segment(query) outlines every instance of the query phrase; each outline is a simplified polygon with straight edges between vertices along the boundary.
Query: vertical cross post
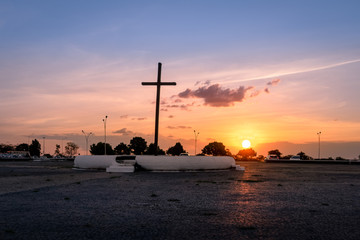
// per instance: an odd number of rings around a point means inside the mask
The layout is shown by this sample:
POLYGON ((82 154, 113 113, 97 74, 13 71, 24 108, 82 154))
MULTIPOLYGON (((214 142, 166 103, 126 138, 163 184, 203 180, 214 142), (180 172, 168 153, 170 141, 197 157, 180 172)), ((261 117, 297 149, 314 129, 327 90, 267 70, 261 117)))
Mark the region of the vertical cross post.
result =
POLYGON ((160 103, 160 91, 161 85, 176 85, 176 82, 161 82, 161 71, 162 65, 159 61, 158 65, 158 69, 157 82, 142 82, 142 85, 146 86, 147 85, 155 85, 157 86, 156 103, 155 123, 155 137, 154 141, 155 149, 155 156, 157 155, 158 151, 158 139, 159 125, 159 121, 160 103))

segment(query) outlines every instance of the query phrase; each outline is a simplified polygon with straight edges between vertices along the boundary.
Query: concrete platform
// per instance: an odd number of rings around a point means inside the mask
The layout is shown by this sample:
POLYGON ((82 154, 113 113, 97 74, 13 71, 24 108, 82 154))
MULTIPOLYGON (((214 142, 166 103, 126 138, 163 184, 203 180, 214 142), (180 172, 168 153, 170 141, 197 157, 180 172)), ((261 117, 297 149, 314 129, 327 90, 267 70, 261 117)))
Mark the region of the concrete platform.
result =
POLYGON ((106 172, 112 173, 119 172, 125 173, 134 172, 135 170, 135 169, 134 165, 117 164, 119 165, 114 165, 107 168, 106 167, 106 172))
POLYGON ((119 172, 123 168, 125 172, 124 166, 126 165, 130 167, 136 165, 138 169, 150 171, 196 171, 217 170, 221 170, 234 168, 242 171, 245 169, 238 166, 236 166, 234 158, 227 156, 171 156, 161 155, 159 156, 147 155, 93 155, 91 156, 77 156, 74 161, 74 167, 84 169, 106 169, 110 172, 114 170, 119 172))
POLYGON ((108 173, 103 170, 72 170, 72 163, 64 162, 60 163, 0 162, 0 240, 18 239, 22 240, 49 239, 67 239, 74 240, 97 239, 248 239, 323 239, 336 240, 340 239, 357 240, 360 235, 359 221, 360 205, 359 197, 360 181, 360 165, 304 164, 290 164, 286 163, 270 164, 255 162, 240 162, 248 171, 185 172, 177 173, 156 172, 108 173))

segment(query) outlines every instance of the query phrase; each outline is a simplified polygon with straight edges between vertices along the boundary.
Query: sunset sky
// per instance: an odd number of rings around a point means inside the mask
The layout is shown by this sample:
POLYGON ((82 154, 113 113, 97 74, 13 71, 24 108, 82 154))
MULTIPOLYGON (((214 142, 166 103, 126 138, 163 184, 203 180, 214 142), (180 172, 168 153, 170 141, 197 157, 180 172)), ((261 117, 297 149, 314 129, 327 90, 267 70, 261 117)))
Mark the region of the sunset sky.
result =
POLYGON ((90 144, 104 140, 103 118, 107 115, 107 140, 114 147, 121 142, 127 143, 135 136, 140 136, 153 143, 156 87, 140 85, 144 81, 156 81, 158 61, 163 64, 162 81, 176 82, 177 86, 164 86, 161 90, 160 134, 159 145, 164 151, 180 141, 188 152, 194 154, 194 130, 200 133, 198 137, 197 153, 209 142, 220 141, 234 153, 239 152, 243 140, 248 139, 257 153, 266 155, 269 150, 277 148, 284 154, 295 154, 301 151, 316 158, 318 153, 318 137, 317 132, 321 132, 321 157, 359 157, 360 151, 360 1, 313 1, 262 1, 258 0, 232 1, 199 0, 187 1, 119 1, 1 0, 0 5, 0 143, 19 144, 37 138, 42 145, 44 136, 46 140, 46 152, 53 154, 56 145, 72 141, 79 145, 81 154, 85 154, 85 138, 81 131, 95 133, 89 140, 90 144))

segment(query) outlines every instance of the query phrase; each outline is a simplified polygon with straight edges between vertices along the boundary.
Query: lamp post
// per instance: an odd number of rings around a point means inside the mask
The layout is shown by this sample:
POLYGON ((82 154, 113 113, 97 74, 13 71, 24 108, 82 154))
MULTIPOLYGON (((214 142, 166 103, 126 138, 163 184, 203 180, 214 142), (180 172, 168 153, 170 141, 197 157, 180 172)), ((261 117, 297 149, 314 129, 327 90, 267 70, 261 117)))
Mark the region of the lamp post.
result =
POLYGON ((68 139, 66 137, 62 136, 62 144, 61 142, 62 148, 62 152, 63 158, 65 154, 64 153, 64 143, 63 145, 64 139, 68 139))
POLYGON ((86 148, 86 155, 88 155, 88 140, 90 135, 92 135, 92 132, 91 132, 88 134, 87 135, 83 129, 82 132, 85 136, 86 148))
POLYGON ((318 158, 320 161, 320 141, 321 131, 317 133, 318 137, 318 158))
POLYGON ((43 137, 43 155, 45 155, 45 137, 43 137))
POLYGON ((194 155, 196 156, 197 142, 197 138, 199 134, 200 133, 195 131, 197 130, 194 130, 195 140, 195 154, 194 155))
POLYGON ((108 117, 107 114, 103 120, 104 124, 104 143, 105 141, 104 148, 104 155, 106 155, 106 122, 108 117))

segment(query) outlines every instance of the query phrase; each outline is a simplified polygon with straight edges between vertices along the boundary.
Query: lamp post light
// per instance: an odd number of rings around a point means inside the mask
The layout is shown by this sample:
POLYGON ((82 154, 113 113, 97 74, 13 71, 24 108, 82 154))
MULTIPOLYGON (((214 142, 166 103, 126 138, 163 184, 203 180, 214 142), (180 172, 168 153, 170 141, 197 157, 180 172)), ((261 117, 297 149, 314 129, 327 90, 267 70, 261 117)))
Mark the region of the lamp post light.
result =
POLYGON ((104 124, 104 143, 105 141, 104 148, 104 155, 106 155, 106 122, 108 117, 107 114, 103 120, 104 124))
POLYGON ((91 132, 87 134, 86 134, 84 130, 82 130, 82 132, 85 136, 86 148, 86 155, 88 155, 88 140, 90 135, 92 135, 92 132, 91 132))
POLYGON ((197 142, 197 138, 199 134, 200 133, 195 131, 197 130, 194 130, 195 140, 195 156, 196 156, 197 142))
POLYGON ((320 161, 320 141, 321 131, 317 133, 318 137, 318 158, 320 161))

